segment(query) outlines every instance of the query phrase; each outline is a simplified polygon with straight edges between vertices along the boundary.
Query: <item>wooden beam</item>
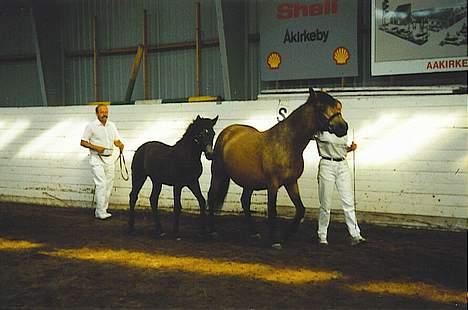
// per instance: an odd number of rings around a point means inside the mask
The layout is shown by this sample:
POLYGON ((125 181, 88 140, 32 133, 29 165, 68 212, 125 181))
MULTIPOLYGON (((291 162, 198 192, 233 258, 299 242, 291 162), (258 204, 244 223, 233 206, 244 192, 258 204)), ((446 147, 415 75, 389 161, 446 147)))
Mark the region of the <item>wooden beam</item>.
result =
POLYGON ((219 45, 221 61, 222 74, 223 80, 224 96, 223 96, 225 100, 230 100, 232 96, 231 95, 231 90, 229 74, 229 70, 227 54, 226 45, 226 41, 224 25, 223 9, 222 4, 222 0, 215 0, 216 9, 216 13, 218 29, 219 45))
POLYGON ((42 63, 41 51, 40 50, 39 40, 33 8, 31 6, 30 11, 33 43, 35 50, 36 61, 38 77, 40 86, 40 90, 43 106, 48 106, 47 94, 42 63))
POLYGON ((200 96, 201 94, 201 27, 200 8, 200 4, 198 1, 196 4, 196 17, 195 24, 196 32, 195 30, 196 37, 195 44, 196 66, 195 65, 196 83, 196 96, 200 96))
POLYGON ((144 10, 143 27, 143 44, 144 48, 143 55, 143 77, 144 93, 144 97, 147 101, 150 97, 150 90, 149 86, 150 82, 149 80, 148 61, 148 57, 147 59, 148 53, 148 19, 147 10, 144 10))
POLYGON ((95 100, 98 101, 100 100, 98 78, 99 80, 98 71, 98 58, 99 52, 97 48, 97 16, 94 16, 92 22, 92 28, 93 50, 93 91, 95 100))
POLYGON ((139 45, 135 57, 134 62, 132 66, 129 82, 124 100, 126 102, 130 101, 133 91, 140 65, 143 56, 143 52, 144 48, 143 45, 139 45))

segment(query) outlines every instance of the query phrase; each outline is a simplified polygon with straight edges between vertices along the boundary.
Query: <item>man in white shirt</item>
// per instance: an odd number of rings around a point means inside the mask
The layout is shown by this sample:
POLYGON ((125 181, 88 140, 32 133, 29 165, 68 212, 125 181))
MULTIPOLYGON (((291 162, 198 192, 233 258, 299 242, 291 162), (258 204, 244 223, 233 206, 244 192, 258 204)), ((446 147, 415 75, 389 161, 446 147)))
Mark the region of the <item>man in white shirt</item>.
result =
POLYGON ((320 205, 319 209, 318 228, 318 237, 320 245, 328 245, 327 237, 327 233, 330 220, 330 212, 334 187, 337 188, 343 208, 345 220, 351 239, 351 245, 355 245, 367 241, 361 236, 355 213, 351 174, 346 159, 347 153, 354 150, 358 147, 353 141, 349 147, 347 144, 347 135, 340 138, 334 134, 325 131, 317 134, 315 138, 319 154, 321 158, 319 165, 318 176, 318 186, 320 205))
POLYGON ((107 105, 99 104, 95 110, 97 119, 87 125, 81 139, 80 145, 90 150, 90 156, 89 160, 95 185, 95 195, 96 201, 95 218, 103 220, 111 217, 111 213, 107 212, 109 202, 109 198, 113 187, 114 173, 115 168, 113 154, 114 146, 117 146, 122 153, 124 145, 120 140, 120 136, 114 123, 108 120, 109 113, 107 105))

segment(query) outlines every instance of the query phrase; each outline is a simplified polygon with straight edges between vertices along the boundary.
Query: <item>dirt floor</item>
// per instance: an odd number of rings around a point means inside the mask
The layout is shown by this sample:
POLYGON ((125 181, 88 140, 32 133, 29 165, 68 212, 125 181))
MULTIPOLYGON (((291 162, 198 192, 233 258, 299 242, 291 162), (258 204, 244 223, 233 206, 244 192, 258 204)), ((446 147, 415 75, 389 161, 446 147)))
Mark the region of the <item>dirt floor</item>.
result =
MULTIPOLYGON (((127 235, 127 215, 125 211, 114 211, 111 220, 100 221, 93 218, 93 210, 0 204, 0 308, 199 308, 212 309, 229 308, 252 309, 418 309, 467 308, 467 232, 448 232, 382 227, 362 224, 361 228, 369 243, 351 248, 343 223, 331 223, 328 248, 317 246, 315 236, 316 222, 307 220, 301 226, 298 233, 285 244, 283 250, 272 250, 267 239, 251 240, 245 235, 243 215, 222 216, 217 219, 219 238, 207 240, 198 235, 199 220, 196 215, 183 213, 181 220, 181 240, 176 240, 169 234, 163 239, 152 238, 153 227, 148 209, 141 210, 136 219, 137 235, 127 235)), ((162 212, 162 222, 167 231, 171 229, 172 213, 162 212)), ((256 217, 259 232, 266 236, 267 226, 265 217, 256 217)))

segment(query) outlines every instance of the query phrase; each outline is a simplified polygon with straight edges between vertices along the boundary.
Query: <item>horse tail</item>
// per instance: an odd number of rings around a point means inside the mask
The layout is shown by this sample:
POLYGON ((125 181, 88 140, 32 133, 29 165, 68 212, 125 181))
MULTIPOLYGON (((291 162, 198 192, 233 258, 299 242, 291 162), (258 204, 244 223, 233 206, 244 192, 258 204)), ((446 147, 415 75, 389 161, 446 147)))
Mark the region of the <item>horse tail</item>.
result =
POLYGON ((210 210, 218 211, 222 209, 223 204, 229 188, 230 180, 228 176, 220 174, 216 174, 212 172, 212 176, 210 186, 208 193, 208 197, 207 202, 210 210))
POLYGON ((216 211, 221 210, 226 196, 229 188, 230 180, 229 176, 225 170, 222 157, 223 141, 223 132, 218 137, 215 145, 213 157, 211 167, 211 178, 210 187, 208 193, 208 206, 210 210, 216 211))

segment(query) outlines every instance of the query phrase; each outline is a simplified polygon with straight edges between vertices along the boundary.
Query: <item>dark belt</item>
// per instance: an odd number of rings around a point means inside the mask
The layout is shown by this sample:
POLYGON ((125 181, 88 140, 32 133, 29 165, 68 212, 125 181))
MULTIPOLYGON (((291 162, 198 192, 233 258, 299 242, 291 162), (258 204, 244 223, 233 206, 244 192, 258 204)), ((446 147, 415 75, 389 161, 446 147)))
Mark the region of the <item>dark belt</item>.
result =
POLYGON ((107 155, 99 154, 99 156, 104 157, 109 157, 113 155, 111 154, 107 155))
POLYGON ((331 161, 340 162, 346 159, 344 158, 333 158, 322 156, 321 157, 321 158, 327 160, 331 161))

